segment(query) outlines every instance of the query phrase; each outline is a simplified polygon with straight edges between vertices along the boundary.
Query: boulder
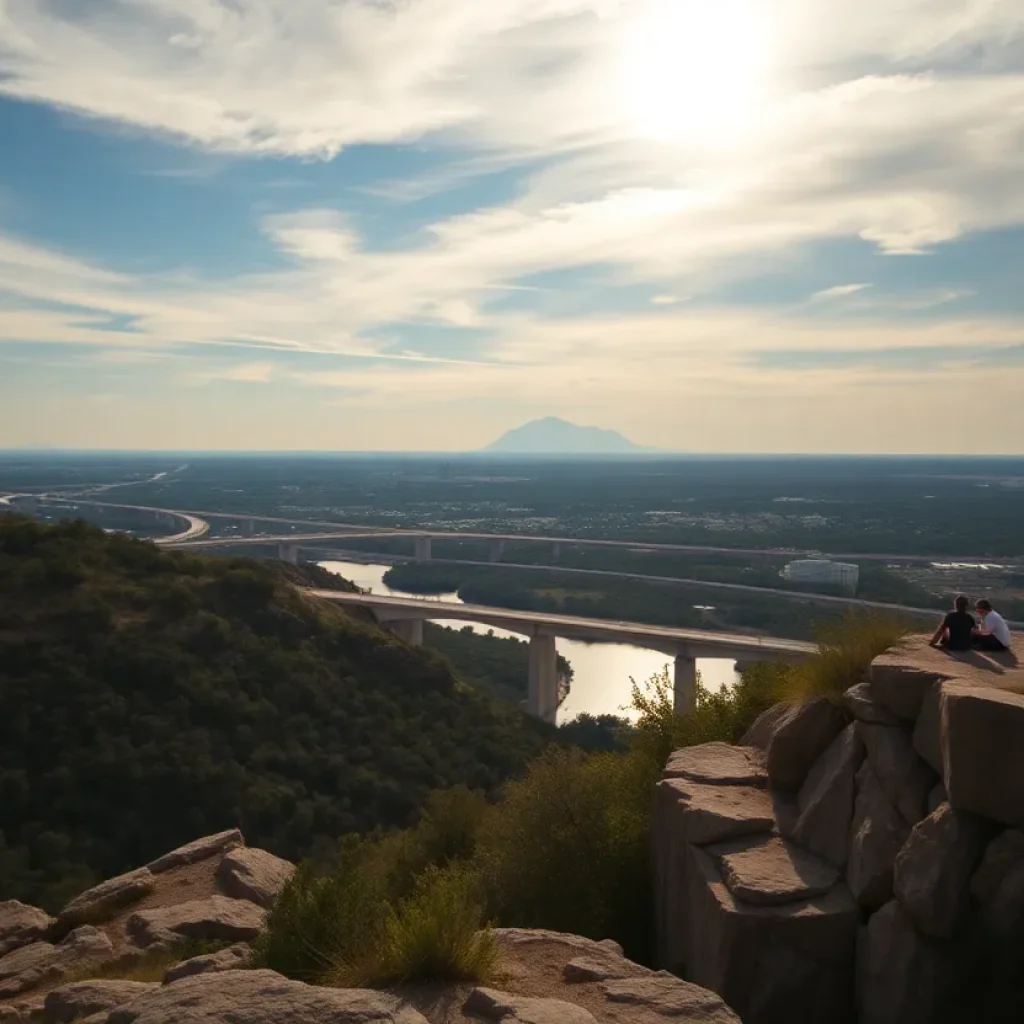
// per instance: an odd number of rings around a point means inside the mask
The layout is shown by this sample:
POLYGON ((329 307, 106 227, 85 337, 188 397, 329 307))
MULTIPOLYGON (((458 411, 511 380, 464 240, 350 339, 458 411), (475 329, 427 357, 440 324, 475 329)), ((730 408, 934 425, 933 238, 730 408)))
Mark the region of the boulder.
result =
POLYGON ((721 742, 710 742, 675 751, 670 756, 664 772, 664 778, 682 778, 689 781, 709 785, 729 785, 763 787, 767 784, 763 758, 760 752, 752 748, 735 746, 721 742))
POLYGON ((910 828, 886 796, 869 762, 865 761, 856 775, 857 792, 850 838, 850 848, 846 874, 847 882, 854 897, 861 906, 870 909, 878 908, 891 899, 893 890, 893 873, 896 856, 909 835, 910 828))
POLYGON ((913 732, 913 746, 918 755, 938 774, 942 775, 941 730, 940 697, 942 684, 936 683, 931 686, 926 693, 913 732))
POLYGON ((681 959, 685 962, 689 981, 716 992, 746 1024, 774 1024, 781 1019, 791 1019, 794 1005, 800 1007, 800 1024, 839 1024, 848 1020, 853 993, 853 958, 860 913, 845 885, 837 884, 826 895, 776 906, 755 906, 739 900, 729 890, 709 853, 690 845, 687 854, 689 864, 685 874, 688 896, 683 906, 687 931, 681 959), (780 1018, 777 1012, 783 1004, 789 1007, 789 1017, 780 1018))
POLYGON ((798 799, 799 815, 793 834, 794 840, 839 869, 845 868, 848 856, 850 827, 853 815, 856 774, 865 756, 858 723, 850 723, 815 763, 800 790, 798 799))
POLYGON ((499 945, 511 948, 538 943, 563 945, 567 950, 578 951, 588 954, 600 955, 609 952, 624 956, 624 951, 621 945, 611 939, 595 940, 574 934, 542 929, 496 928, 491 930, 491 935, 499 945))
POLYGON ((984 848, 984 837, 981 824, 973 816, 956 811, 946 802, 916 826, 896 858, 894 870, 894 892, 906 915, 922 933, 937 938, 950 938, 966 918, 970 904, 970 881, 984 848))
POLYGON ((1008 829, 990 841, 986 847, 980 863, 971 880, 971 894, 982 904, 992 903, 1007 873, 1018 864, 1024 863, 1024 832, 1014 829, 1008 829))
POLYGON ((58 916, 58 924, 62 927, 73 927, 80 924, 100 923, 115 915, 118 911, 152 892, 155 886, 155 880, 148 868, 140 868, 105 881, 77 896, 66 905, 58 916))
POLYGON ((743 786, 705 786, 679 777, 662 780, 658 785, 657 800, 674 803, 672 818, 686 840, 701 845, 757 833, 771 832, 774 824, 773 804, 768 792, 762 789, 743 786))
POLYGON ((420 1013, 397 997, 382 992, 318 987, 292 981, 269 970, 240 970, 185 978, 171 985, 162 985, 109 1013, 105 1024, 211 1024, 356 1024, 428 1024, 420 1013))
POLYGON ((893 900, 872 916, 862 933, 858 944, 857 959, 860 1024, 934 1024, 950 986, 950 953, 946 945, 920 935, 897 902, 893 900))
POLYGON ((47 1024, 67 1024, 80 1018, 123 1005, 160 986, 156 984, 119 980, 97 980, 75 982, 52 990, 45 996, 44 1009, 47 1024))
POLYGON ((874 699, 868 682, 862 682, 846 690, 844 696, 846 707, 855 719, 861 722, 884 725, 896 725, 900 722, 899 718, 874 699))
POLYGON ((216 877, 223 892, 233 898, 247 900, 266 908, 270 907, 286 884, 295 873, 295 865, 264 850, 246 847, 238 847, 229 851, 222 859, 216 870, 216 877))
POLYGON ((684 1021, 699 1021, 703 1024, 741 1024, 739 1019, 716 994, 665 972, 640 977, 618 979, 606 981, 601 988, 609 1002, 647 1008, 664 1017, 684 1021))
POLYGON ((0 957, 19 947, 42 940, 55 922, 50 916, 40 909, 14 900, 0 901, 0 957))
POLYGON ((555 999, 529 997, 507 993, 488 988, 478 987, 471 991, 463 1007, 464 1013, 491 1021, 505 1022, 505 1024, 597 1024, 597 1020, 588 1010, 575 1004, 555 999))
POLYGON ((786 790, 799 790, 816 760, 820 757, 846 725, 845 712, 834 702, 821 696, 800 705, 790 707, 785 717, 778 723, 767 750, 766 761, 768 778, 773 786, 786 790))
POLYGON ((766 752, 773 736, 778 726, 786 717, 791 707, 789 703, 782 702, 773 705, 759 715, 740 741, 740 745, 766 752))
POLYGON ((201 838, 176 849, 156 859, 146 866, 152 874, 159 874, 178 867, 212 857, 244 844, 244 839, 240 831, 236 828, 201 838))
POLYGON ((909 722, 915 721, 919 715, 924 698, 932 686, 949 678, 949 672, 934 663, 925 644, 911 642, 881 655, 874 660, 869 668, 867 681, 872 698, 895 716, 909 722))
POLYGON ((157 943, 173 944, 184 938, 236 941, 247 941, 255 938, 262 928, 265 914, 264 909, 249 901, 232 899, 224 896, 214 896, 163 907, 146 909, 135 913, 128 919, 126 930, 138 946, 145 948, 157 943))
POLYGON ((867 751, 867 758, 883 790, 909 826, 917 824, 926 814, 928 795, 935 782, 934 775, 915 753, 910 737, 902 728, 877 725, 862 725, 862 733, 867 751))
POLYGON ((165 972, 163 983, 168 984, 181 979, 195 975, 241 969, 250 965, 253 950, 246 944, 240 943, 213 953, 196 956, 174 965, 165 972))
POLYGON ((779 837, 767 836, 742 839, 707 847, 706 851, 713 859, 730 894, 737 899, 755 906, 774 906, 813 898, 827 893, 839 879, 839 871, 826 862, 779 837))
POLYGON ((945 785, 951 805, 958 810, 970 812, 1010 826, 1024 823, 1024 695, 1002 690, 949 683, 943 685, 940 697, 942 728, 942 759, 945 785))
POLYGON ((651 970, 634 963, 621 956, 609 952, 607 955, 587 955, 574 958, 563 967, 563 979, 569 983, 597 982, 615 979, 646 976, 652 974, 651 970))
POLYGON ((93 927, 85 925, 74 930, 58 944, 39 942, 20 947, 0 959, 0 998, 16 995, 35 987, 43 981, 57 979, 67 974, 112 958, 113 947, 108 937, 93 927))

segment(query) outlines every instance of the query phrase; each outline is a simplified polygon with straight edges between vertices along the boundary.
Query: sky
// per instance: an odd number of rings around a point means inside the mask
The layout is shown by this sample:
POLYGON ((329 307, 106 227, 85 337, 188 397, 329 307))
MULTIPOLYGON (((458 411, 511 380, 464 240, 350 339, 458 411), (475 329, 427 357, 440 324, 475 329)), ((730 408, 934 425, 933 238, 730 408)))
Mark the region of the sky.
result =
POLYGON ((526 420, 549 415, 619 430, 641 445, 695 452, 1024 453, 1024 5, 1018 0, 248 0, 0 0, 0 447, 456 451, 480 448, 526 420))

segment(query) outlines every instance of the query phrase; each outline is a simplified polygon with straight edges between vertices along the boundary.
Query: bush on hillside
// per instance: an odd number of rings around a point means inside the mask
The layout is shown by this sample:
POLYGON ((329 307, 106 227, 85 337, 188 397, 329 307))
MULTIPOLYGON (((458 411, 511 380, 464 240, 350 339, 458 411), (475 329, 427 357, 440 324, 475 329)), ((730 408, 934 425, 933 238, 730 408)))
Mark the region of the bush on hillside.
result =
POLYGON ((374 845, 351 839, 342 844, 337 861, 326 873, 318 874, 308 863, 301 866, 282 892, 268 916, 265 931, 254 941, 254 964, 309 983, 352 987, 418 980, 485 981, 492 975, 497 961, 497 946, 487 929, 479 876, 463 863, 451 863, 447 867, 427 866, 409 880, 409 894, 399 899, 389 895, 380 873, 374 869, 374 845))
MULTIPOLYGON (((55 910, 74 894, 205 834, 238 825, 249 842, 291 859, 329 856, 340 834, 406 826, 416 820, 430 791, 461 785, 493 795, 556 735, 555 730, 458 683, 444 660, 428 651, 409 647, 373 625, 324 602, 310 600, 282 578, 279 567, 247 559, 194 557, 74 522, 48 527, 17 516, 0 516, 0 789, 0 900, 16 898, 55 910)), ((304 579, 305 566, 285 570, 295 583, 304 579)))

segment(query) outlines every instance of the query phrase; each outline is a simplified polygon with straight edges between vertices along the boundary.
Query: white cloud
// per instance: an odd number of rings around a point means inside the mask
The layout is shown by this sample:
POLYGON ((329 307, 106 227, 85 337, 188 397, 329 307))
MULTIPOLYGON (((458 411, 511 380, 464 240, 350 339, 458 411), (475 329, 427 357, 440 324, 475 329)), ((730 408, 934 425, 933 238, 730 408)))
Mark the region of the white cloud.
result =
POLYGON ((901 312, 943 308, 968 293, 961 287, 922 287, 902 295, 885 290, 884 266, 874 284, 841 283, 814 294, 800 321, 736 311, 701 312, 681 303, 774 266, 813 243, 838 238, 865 240, 886 255, 917 258, 964 234, 1024 223, 1024 6, 1017 0, 730 0, 714 5, 691 0, 96 0, 87 5, 0 0, 0 93, 184 141, 225 161, 241 154, 327 159, 349 144, 420 141, 437 157, 423 176, 378 182, 368 190, 400 202, 442 192, 495 169, 520 169, 516 194, 500 206, 464 208, 384 251, 369 250, 347 211, 320 207, 277 213, 261 222, 268 244, 289 258, 287 269, 208 282, 184 274, 130 275, 0 234, 0 342, 84 343, 129 366, 134 353, 173 353, 172 365, 194 364, 211 344, 238 357, 216 378, 354 388, 367 404, 386 396, 506 396, 519 387, 554 399, 569 388, 598 402, 633 403, 653 393, 755 395, 758 390, 895 378, 876 369, 767 371, 748 358, 759 350, 956 345, 960 335, 984 344, 1019 343, 1019 323, 998 318, 970 321, 949 315, 936 328, 900 322, 901 312), (533 274, 596 270, 606 284, 643 284, 654 308, 642 315, 568 316, 558 304, 574 285, 529 293, 513 314, 501 302, 533 274), (315 353, 353 363, 345 372, 271 365, 260 348, 284 357, 315 353), (852 307, 870 323, 854 329, 829 319, 852 307), (445 332, 446 346, 415 336, 422 327, 445 332), (111 329, 112 318, 130 320, 131 331, 111 329))
POLYGON ((870 284, 862 283, 852 283, 834 286, 818 291, 811 296, 811 300, 818 301, 846 297, 857 293, 865 289, 870 287, 870 284))

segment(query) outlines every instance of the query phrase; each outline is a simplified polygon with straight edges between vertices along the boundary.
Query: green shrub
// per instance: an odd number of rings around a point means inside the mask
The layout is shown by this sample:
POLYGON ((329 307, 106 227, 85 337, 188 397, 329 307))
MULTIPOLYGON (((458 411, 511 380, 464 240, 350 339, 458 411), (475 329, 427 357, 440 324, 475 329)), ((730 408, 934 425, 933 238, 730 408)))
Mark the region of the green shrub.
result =
POLYGON ((380 984, 421 980, 461 982, 481 982, 489 980, 495 972, 499 955, 498 947, 491 932, 485 928, 485 913, 479 877, 467 865, 454 863, 445 868, 429 867, 418 877, 411 895, 387 909, 380 935, 372 956, 364 961, 340 962, 329 978, 337 985, 380 984))
POLYGON ((776 695, 777 699, 797 703, 818 696, 837 698, 848 688, 861 682, 870 663, 878 656, 896 645, 913 630, 913 625, 878 611, 849 611, 841 620, 820 626, 817 631, 818 654, 780 675, 776 695))
POLYGON ((285 887, 268 915, 265 929, 254 942, 254 965, 271 969, 291 978, 308 982, 319 982, 345 965, 359 965, 372 956, 378 942, 387 904, 379 878, 366 869, 366 847, 354 839, 342 844, 336 864, 326 874, 318 874, 310 864, 302 864, 285 887))

